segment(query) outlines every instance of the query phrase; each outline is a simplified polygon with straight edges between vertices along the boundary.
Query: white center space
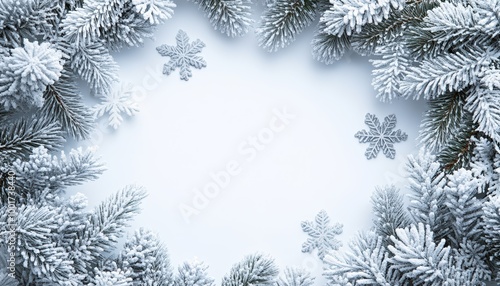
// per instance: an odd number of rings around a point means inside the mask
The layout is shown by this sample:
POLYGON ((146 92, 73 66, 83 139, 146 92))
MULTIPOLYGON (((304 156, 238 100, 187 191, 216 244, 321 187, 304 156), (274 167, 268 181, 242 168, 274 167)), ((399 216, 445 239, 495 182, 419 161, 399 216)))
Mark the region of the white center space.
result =
POLYGON ((194 3, 178 3, 174 17, 156 31, 156 42, 147 41, 143 48, 131 49, 116 55, 122 80, 148 90, 140 98, 141 112, 126 122, 116 132, 106 131, 99 143, 98 154, 106 164, 107 170, 98 180, 70 190, 87 194, 92 207, 127 184, 143 185, 150 195, 142 203, 142 211, 131 224, 129 231, 142 227, 156 231, 168 248, 173 266, 196 257, 210 265, 209 272, 219 282, 232 265, 248 254, 258 251, 272 255, 282 270, 286 266, 307 266, 316 276, 321 274, 321 265, 316 256, 301 253, 301 245, 308 238, 300 229, 300 221, 312 219, 322 208, 327 211, 332 221, 344 224, 344 232, 339 238, 346 244, 359 230, 370 228, 372 222, 370 196, 376 187, 401 182, 402 170, 407 155, 416 152, 416 139, 424 104, 412 101, 398 101, 391 104, 378 102, 371 84, 371 66, 367 59, 351 56, 331 66, 326 66, 312 59, 309 44, 313 34, 310 28, 289 47, 277 53, 270 54, 258 47, 253 31, 243 38, 229 39, 212 29, 208 21, 194 3), (387 159, 381 152, 375 160, 368 160, 363 156, 368 144, 360 144, 354 136, 357 131, 368 128, 364 123, 365 113, 374 113, 382 120, 389 114, 396 114, 398 121, 397 128, 408 133, 408 141, 396 145, 396 160, 387 159), (175 36, 180 28, 193 40, 200 38, 206 45, 201 54, 207 62, 207 68, 193 71, 193 77, 187 82, 181 81, 177 69, 169 76, 161 74, 161 66, 169 60, 157 53, 155 47, 162 44, 175 45, 175 36), (218 177, 219 193, 200 203, 192 203, 208 185, 213 187, 216 182, 218 177), (190 215, 188 221, 180 210, 181 206, 197 207, 197 213, 190 215), (275 114, 285 111, 293 116, 284 121, 275 114), (228 180, 221 172, 232 173, 228 180))

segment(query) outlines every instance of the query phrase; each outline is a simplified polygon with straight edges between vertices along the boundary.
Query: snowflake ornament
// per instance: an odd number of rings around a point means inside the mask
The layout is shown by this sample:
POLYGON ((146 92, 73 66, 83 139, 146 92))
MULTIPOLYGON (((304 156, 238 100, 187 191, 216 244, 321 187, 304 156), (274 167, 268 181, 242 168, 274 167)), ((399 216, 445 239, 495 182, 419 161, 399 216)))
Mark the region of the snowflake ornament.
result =
POLYGON ((206 62, 201 56, 197 55, 205 45, 202 41, 198 39, 190 44, 189 42, 189 38, 183 30, 180 29, 176 37, 177 46, 160 45, 156 48, 159 54, 170 58, 168 63, 164 65, 163 72, 164 74, 168 75, 178 67, 180 70, 180 79, 187 81, 192 76, 191 67, 199 69, 206 67, 206 62))
POLYGON ((369 131, 363 130, 356 133, 354 137, 358 138, 360 143, 370 143, 370 144, 365 153, 366 159, 371 159, 376 158, 381 149, 387 158, 394 159, 396 151, 395 152, 394 143, 398 143, 407 140, 407 134, 399 130, 394 131, 397 121, 396 116, 392 114, 386 117, 381 125, 376 115, 366 113, 365 124, 369 126, 369 131))
POLYGON ((116 88, 109 93, 104 95, 100 95, 101 103, 94 106, 93 108, 95 117, 98 118, 108 115, 108 125, 116 129, 120 126, 124 119, 122 115, 124 113, 128 116, 132 116, 136 114, 139 110, 138 105, 132 98, 132 91, 133 85, 129 83, 130 84, 123 84, 118 88, 116 88))
POLYGON ((340 241, 334 238, 341 234, 343 230, 343 226, 337 223, 330 227, 330 219, 326 211, 322 210, 315 216, 315 223, 311 221, 303 221, 301 224, 302 230, 310 236, 307 240, 302 246, 302 252, 309 253, 316 249, 318 250, 318 256, 322 261, 326 254, 331 250, 338 250, 342 245, 340 241))

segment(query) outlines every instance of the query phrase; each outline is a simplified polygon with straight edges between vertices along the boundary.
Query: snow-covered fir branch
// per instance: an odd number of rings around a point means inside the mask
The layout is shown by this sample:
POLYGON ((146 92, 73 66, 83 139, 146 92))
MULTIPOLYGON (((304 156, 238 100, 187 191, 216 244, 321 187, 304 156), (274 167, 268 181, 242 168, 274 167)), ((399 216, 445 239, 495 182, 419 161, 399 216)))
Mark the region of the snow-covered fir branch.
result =
MULTIPOLYGON (((500 268, 497 243, 499 238, 498 225, 500 214, 498 195, 496 190, 497 178, 484 178, 484 171, 475 169, 485 165, 477 165, 472 171, 462 168, 450 173, 436 161, 436 157, 423 149, 417 157, 410 156, 408 162, 409 183, 410 199, 409 204, 405 206, 402 199, 394 187, 377 190, 372 200, 375 214, 374 228, 368 232, 361 233, 350 245, 349 249, 332 252, 325 259, 326 270, 324 274, 332 285, 485 285, 490 281, 498 281, 500 268)), ((497 151, 489 151, 483 140, 481 152, 493 152, 497 156, 497 151)))
MULTIPOLYGON (((318 60, 331 65, 351 50, 365 56, 373 56, 373 85, 380 100, 389 101, 407 98, 428 100, 429 106, 421 125, 420 140, 424 150, 420 154, 410 157, 407 164, 409 201, 407 206, 395 187, 382 188, 373 195, 374 228, 361 234, 345 248, 322 254, 326 267, 325 276, 331 285, 478 285, 500 280, 500 47, 500 0, 339 0, 325 1, 303 0, 270 0, 256 31, 260 45, 272 52, 290 45, 309 25, 317 22, 316 32, 312 38, 312 54, 318 60)), ((141 187, 127 186, 90 211, 84 195, 66 196, 65 189, 95 179, 103 172, 103 166, 90 150, 75 149, 68 154, 60 152, 66 138, 85 139, 91 134, 95 116, 83 102, 76 84, 80 79, 87 83, 93 95, 113 101, 109 96, 118 79, 118 66, 109 52, 140 45, 153 36, 154 28, 172 17, 175 4, 169 0, 0 0, 0 249, 1 263, 6 262, 5 251, 11 231, 17 232, 15 281, 8 275, 3 264, 0 270, 0 285, 121 285, 163 285, 202 286, 215 285, 206 265, 197 261, 184 263, 173 272, 166 249, 153 232, 141 229, 134 233, 120 249, 116 249, 118 241, 146 195, 141 187), (8 213, 10 187, 24 190, 14 199, 17 212, 15 230, 11 228, 13 218, 8 213), (9 176, 16 174, 16 184, 9 176)), ((223 286, 244 285, 310 286, 314 281, 307 272, 293 268, 286 269, 281 277, 273 258, 254 253, 235 264, 222 281, 223 286)), ((195 0, 216 30, 232 37, 244 35, 252 28, 251 2, 244 0, 195 0)), ((123 119, 114 113, 110 122, 117 126, 123 119)), ((132 113, 137 109, 133 106, 126 110, 132 113)))
POLYGON ((258 32, 261 45, 272 52, 289 45, 302 30, 314 20, 320 20, 312 41, 312 50, 314 58, 331 65, 351 49, 362 55, 373 55, 373 85, 380 100, 389 101, 406 98, 430 100, 429 110, 421 126, 421 142, 436 151, 438 142, 444 154, 437 157, 446 168, 453 170, 469 166, 474 144, 473 138, 484 136, 498 143, 500 131, 499 90, 500 51, 498 47, 500 22, 498 16, 500 2, 496 0, 440 1, 431 0, 417 1, 402 1, 336 0, 329 3, 300 1, 295 4, 275 1, 264 14, 258 32))

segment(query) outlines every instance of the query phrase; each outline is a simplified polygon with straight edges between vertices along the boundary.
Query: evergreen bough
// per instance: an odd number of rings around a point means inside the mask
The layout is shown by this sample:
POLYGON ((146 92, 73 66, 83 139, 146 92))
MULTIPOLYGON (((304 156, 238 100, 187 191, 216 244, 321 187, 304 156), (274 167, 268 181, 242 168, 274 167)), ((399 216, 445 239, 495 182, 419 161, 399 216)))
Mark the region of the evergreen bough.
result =
POLYGON ((304 28, 319 19, 315 34, 312 41, 312 53, 315 58, 327 64, 335 62, 351 49, 363 56, 370 56, 373 67, 373 86, 380 101, 389 101, 404 98, 429 100, 429 109, 424 117, 421 127, 421 143, 434 151, 443 167, 450 172, 477 163, 472 161, 476 141, 486 138, 498 145, 500 141, 500 50, 498 45, 500 22, 498 11, 500 4, 499 0, 444 0, 440 1, 434 0, 344 0, 324 1, 318 0, 302 1, 274 1, 265 12, 257 32, 260 45, 270 51, 275 51, 290 44, 304 28))
MULTIPOLYGON (((389 101, 406 98, 428 100, 429 106, 421 125, 420 140, 424 151, 408 160, 410 202, 406 205, 395 187, 378 189, 372 198, 375 217, 374 229, 360 234, 349 246, 349 250, 327 254, 325 275, 331 285, 484 285, 487 281, 500 280, 500 102, 499 23, 500 0, 274 0, 266 1, 267 6, 256 29, 259 45, 272 52, 290 45, 306 27, 318 22, 312 42, 313 57, 327 64, 335 63, 351 50, 363 56, 370 56, 374 67, 372 83, 380 100, 389 101)), ((91 134, 95 118, 83 102, 76 84, 81 79, 88 83, 92 95, 108 95, 116 84, 118 66, 109 52, 141 45, 145 39, 152 37, 155 26, 172 17, 175 4, 169 0, 5 0, 0 3, 0 253, 5 256, 8 237, 10 190, 16 188, 16 280, 7 275, 4 256, 0 261, 0 285, 161 285, 206 286, 215 284, 204 264, 196 261, 182 264, 176 274, 172 271, 165 247, 151 231, 139 229, 119 251, 115 246, 146 193, 141 187, 129 186, 110 197, 93 210, 88 210, 85 196, 80 194, 66 198, 65 189, 97 178, 105 170, 91 150, 78 149, 58 155, 66 139, 87 139, 91 134)), ((289 267, 280 278, 273 259, 254 253, 235 265, 222 281, 222 285, 269 285, 310 286, 313 279, 304 271, 289 267)), ((214 28, 231 37, 245 35, 251 26, 251 2, 244 0, 194 0, 206 14, 214 28)))
POLYGON ((372 230, 360 234, 350 245, 349 249, 329 252, 324 261, 326 268, 324 275, 332 285, 485 285, 491 281, 500 281, 499 272, 500 268, 498 243, 500 239, 499 227, 500 217, 499 197, 496 191, 490 189, 481 171, 462 168, 450 173, 437 162, 432 154, 423 149, 417 157, 410 156, 408 163, 410 201, 406 206, 399 192, 395 187, 378 188, 372 198, 375 215, 374 226, 372 230))

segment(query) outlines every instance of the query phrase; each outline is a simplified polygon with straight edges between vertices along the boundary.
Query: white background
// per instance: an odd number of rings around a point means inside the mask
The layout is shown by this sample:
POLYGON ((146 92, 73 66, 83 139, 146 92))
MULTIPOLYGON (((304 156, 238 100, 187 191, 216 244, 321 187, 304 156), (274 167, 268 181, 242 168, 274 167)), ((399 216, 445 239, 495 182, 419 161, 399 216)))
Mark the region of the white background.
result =
POLYGON ((114 192, 129 184, 143 185, 149 194, 142 204, 142 213, 135 218, 128 232, 143 226, 157 232, 168 248, 173 266, 196 257, 210 265, 209 272, 218 282, 231 267, 246 255, 257 251, 272 255, 280 267, 291 266, 306 267, 318 276, 317 285, 321 284, 321 263, 315 255, 301 253, 301 245, 308 238, 300 229, 300 221, 312 219, 322 208, 327 211, 333 221, 344 224, 344 232, 339 238, 346 244, 359 230, 370 228, 372 219, 370 197, 375 187, 393 184, 403 186, 403 168, 407 154, 416 153, 418 129, 425 106, 422 102, 402 101, 382 103, 377 100, 371 84, 371 65, 366 58, 349 55, 331 67, 312 60, 310 44, 314 27, 306 31, 289 47, 272 55, 258 47, 253 30, 243 38, 230 39, 214 30, 194 3, 178 3, 174 17, 157 30, 155 42, 147 41, 143 48, 131 49, 115 55, 121 69, 121 78, 148 92, 135 93, 142 111, 115 131, 101 127, 87 145, 99 145, 98 154, 106 164, 107 171, 97 180, 72 189, 70 193, 81 192, 89 196, 90 206, 94 206, 114 192), (363 123, 367 112, 376 114, 382 122, 385 116, 395 113, 398 119, 397 128, 408 133, 408 141, 396 145, 396 160, 387 159, 381 152, 375 160, 368 160, 363 156, 368 144, 360 144, 354 136, 357 131, 369 128, 363 123), (162 64, 169 60, 156 52, 155 47, 161 44, 175 45, 175 37, 179 29, 185 30, 192 40, 201 39, 206 45, 201 54, 208 63, 207 69, 193 70, 193 77, 187 82, 181 81, 177 70, 169 76, 161 74, 162 64), (192 204, 195 188, 201 189, 211 181, 210 173, 224 170, 227 163, 233 160, 239 162, 241 171, 219 195, 187 223, 178 208, 182 204, 192 204), (239 145, 268 126, 275 109, 285 109, 297 116, 250 162, 238 150, 239 145))

